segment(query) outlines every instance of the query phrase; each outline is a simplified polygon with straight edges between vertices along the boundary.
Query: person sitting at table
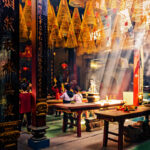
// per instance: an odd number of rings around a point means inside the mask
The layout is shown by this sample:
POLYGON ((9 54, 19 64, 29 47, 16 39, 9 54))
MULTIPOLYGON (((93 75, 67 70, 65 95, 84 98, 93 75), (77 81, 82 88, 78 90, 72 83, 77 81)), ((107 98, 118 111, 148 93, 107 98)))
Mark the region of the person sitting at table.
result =
MULTIPOLYGON (((65 85, 65 87, 66 91, 59 97, 63 99, 63 102, 64 104, 71 103, 73 97, 73 93, 70 89, 70 85, 69 84, 65 85)), ((74 127, 73 126, 73 118, 71 113, 69 114, 70 124, 70 128, 74 127)), ((64 112, 64 116, 67 117, 67 113, 64 112)))
POLYGON ((79 91, 77 87, 75 87, 74 92, 75 93, 73 97, 73 101, 75 101, 75 103, 82 103, 83 96, 82 95, 79 91))
POLYGON ((69 84, 65 85, 65 87, 66 91, 59 97, 63 99, 63 103, 70 103, 72 101, 73 93, 70 89, 70 85, 69 84))

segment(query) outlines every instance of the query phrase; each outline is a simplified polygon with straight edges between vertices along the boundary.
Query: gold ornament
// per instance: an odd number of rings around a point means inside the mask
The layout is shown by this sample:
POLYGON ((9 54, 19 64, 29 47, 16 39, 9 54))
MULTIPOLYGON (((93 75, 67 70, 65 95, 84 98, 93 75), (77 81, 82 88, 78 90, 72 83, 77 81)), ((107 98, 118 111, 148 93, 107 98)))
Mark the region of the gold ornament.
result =
POLYGON ((77 42, 74 30, 73 24, 71 22, 69 29, 69 31, 67 35, 66 47, 69 48, 73 48, 77 47, 77 42))
POLYGON ((67 23, 68 21, 70 25, 71 21, 71 17, 70 12, 68 5, 67 0, 61 0, 60 2, 58 11, 57 16, 58 25, 60 26, 65 18, 66 21, 67 19, 67 23))

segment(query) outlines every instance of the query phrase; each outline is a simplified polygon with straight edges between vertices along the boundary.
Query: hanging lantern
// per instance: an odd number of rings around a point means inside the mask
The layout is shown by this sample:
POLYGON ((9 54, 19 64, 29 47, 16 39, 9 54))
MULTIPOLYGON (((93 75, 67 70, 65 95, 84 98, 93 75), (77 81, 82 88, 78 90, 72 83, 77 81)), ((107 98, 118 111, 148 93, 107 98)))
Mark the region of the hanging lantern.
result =
POLYGON ((86 7, 84 13, 83 21, 87 21, 85 22, 89 25, 95 25, 96 23, 95 15, 94 14, 93 5, 92 1, 88 1, 86 4, 86 7))
POLYGON ((73 24, 76 37, 78 39, 81 27, 81 22, 80 15, 78 9, 79 8, 74 8, 74 10, 72 18, 72 22, 73 24))
POLYGON ((70 48, 74 48, 77 47, 77 42, 74 30, 73 24, 71 22, 69 29, 69 31, 67 35, 66 47, 70 48))
POLYGON ((21 68, 24 70, 22 71, 25 71, 30 70, 28 69, 30 68, 26 67, 21 68))
POLYGON ((65 18, 66 21, 67 19, 67 23, 68 21, 70 25, 71 21, 71 17, 70 12, 68 5, 67 0, 61 0, 60 2, 58 11, 57 16, 58 25, 60 26, 65 18))
POLYGON ((61 64, 62 69, 64 69, 64 70, 68 68, 68 64, 66 64, 65 62, 61 64))
POLYGON ((80 7, 84 8, 85 4, 85 1, 87 0, 69 0, 69 5, 73 7, 80 7))

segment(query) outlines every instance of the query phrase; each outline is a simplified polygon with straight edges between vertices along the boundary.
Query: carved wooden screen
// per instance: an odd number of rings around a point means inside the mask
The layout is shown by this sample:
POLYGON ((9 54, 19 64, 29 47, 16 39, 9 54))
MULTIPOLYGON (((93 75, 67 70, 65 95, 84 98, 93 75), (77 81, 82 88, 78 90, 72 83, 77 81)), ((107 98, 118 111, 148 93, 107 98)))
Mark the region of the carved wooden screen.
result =
POLYGON ((18 91, 19 83, 18 85, 18 80, 19 60, 19 29, 19 25, 18 27, 19 22, 19 18, 18 14, 19 10, 19 1, 17 0, 0 0, 0 122, 6 122, 16 120, 18 119, 19 109, 18 91))

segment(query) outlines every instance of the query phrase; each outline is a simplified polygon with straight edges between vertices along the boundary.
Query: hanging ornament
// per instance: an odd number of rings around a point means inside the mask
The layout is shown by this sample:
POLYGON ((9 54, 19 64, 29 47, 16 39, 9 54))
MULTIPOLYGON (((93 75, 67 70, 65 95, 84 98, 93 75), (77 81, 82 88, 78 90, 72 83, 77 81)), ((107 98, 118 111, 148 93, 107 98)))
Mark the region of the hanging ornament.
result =
POLYGON ((125 5, 126 9, 128 9, 129 14, 131 15, 132 11, 131 10, 133 4, 133 0, 126 0, 126 7, 125 5))
POLYGON ((83 22, 84 20, 87 24, 88 25, 95 25, 96 23, 95 15, 94 14, 93 5, 92 1, 88 1, 86 4, 86 7, 84 13, 83 22))
POLYGON ((23 11, 22 6, 23 5, 19 4, 19 20, 20 22, 21 18, 23 11))
POLYGON ((77 47, 77 42, 74 30, 73 24, 71 22, 69 29, 69 31, 67 35, 66 47, 70 48, 74 48, 77 47))
POLYGON ((68 5, 67 0, 61 0, 60 2, 58 11, 57 16, 58 25, 60 26, 62 23, 64 19, 68 22, 69 22, 70 25, 71 21, 71 17, 70 12, 68 5))
POLYGON ((132 7, 133 5, 132 10, 132 18, 131 16, 132 20, 132 21, 136 22, 140 22, 141 20, 142 15, 143 17, 143 5, 142 0, 134 0, 133 4, 132 7))
POLYGON ((80 7, 84 8, 86 0, 69 0, 69 5, 73 7, 80 7))
POLYGON ((95 11, 100 13, 102 15, 106 15, 107 14, 107 10, 105 0, 93 0, 93 6, 95 11))
POLYGON ((26 24, 29 29, 31 29, 31 24, 32 20, 31 17, 31 0, 26 0, 24 10, 23 9, 24 13, 24 14, 26 17, 25 18, 26 24))
POLYGON ((96 15, 97 24, 93 27, 94 39, 96 42, 96 46, 99 48, 95 51, 98 52, 99 52, 99 50, 103 45, 104 47, 104 42, 106 45, 105 41, 106 37, 103 23, 101 19, 101 17, 99 13, 97 14, 99 15, 96 15))
POLYGON ((28 39, 28 33, 27 35, 28 31, 25 21, 24 13, 22 11, 21 19, 19 23, 19 37, 21 42, 23 42, 28 39))
POLYGON ((48 36, 50 34, 53 24, 53 23, 55 19, 56 18, 54 9, 49 0, 48 1, 48 36))
POLYGON ((57 22, 57 18, 55 18, 54 23, 52 27, 52 28, 48 41, 48 47, 52 49, 56 47, 59 48, 60 47, 64 47, 64 39, 62 37, 61 33, 59 31, 58 23, 57 22))
POLYGON ((144 16, 139 19, 141 19, 140 22, 136 22, 134 28, 135 33, 136 32, 143 31, 141 32, 149 30, 148 16, 149 15, 142 15, 144 16))
POLYGON ((109 2, 108 7, 109 8, 111 9, 115 12, 118 7, 117 3, 118 5, 117 0, 109 0, 108 4, 109 2))
POLYGON ((80 15, 78 9, 79 8, 74 8, 74 10, 72 18, 72 22, 73 24, 76 37, 78 39, 80 31, 81 26, 81 22, 80 15))
POLYGON ((69 29, 70 23, 67 17, 67 14, 65 14, 64 19, 63 19, 60 27, 60 31, 63 37, 67 37, 67 36, 69 29))
POLYGON ((126 0, 121 0, 120 5, 120 11, 124 11, 122 10, 126 9, 126 0))
POLYGON ((83 21, 81 27, 81 29, 78 40, 78 44, 80 48, 78 49, 82 50, 82 53, 87 53, 88 54, 93 53, 93 52, 95 49, 96 48, 94 39, 92 39, 94 38, 90 36, 90 32, 87 24, 86 21, 83 21))
POLYGON ((30 31, 29 39, 32 40, 32 31, 30 31))

